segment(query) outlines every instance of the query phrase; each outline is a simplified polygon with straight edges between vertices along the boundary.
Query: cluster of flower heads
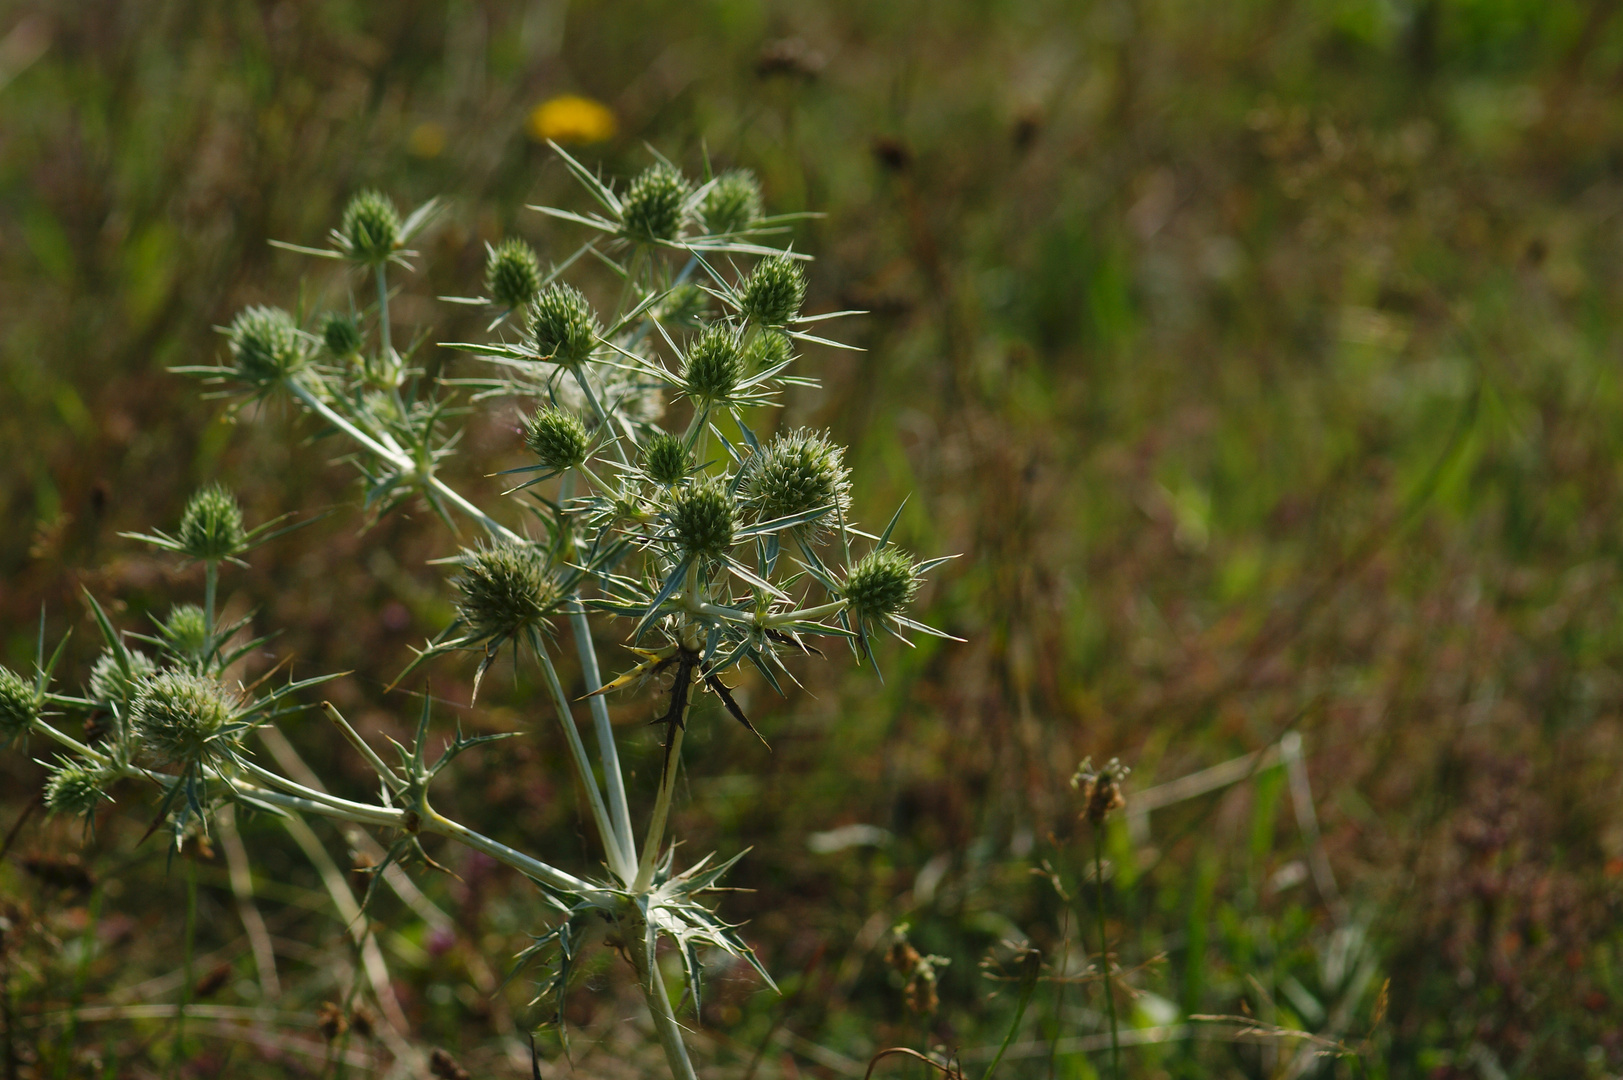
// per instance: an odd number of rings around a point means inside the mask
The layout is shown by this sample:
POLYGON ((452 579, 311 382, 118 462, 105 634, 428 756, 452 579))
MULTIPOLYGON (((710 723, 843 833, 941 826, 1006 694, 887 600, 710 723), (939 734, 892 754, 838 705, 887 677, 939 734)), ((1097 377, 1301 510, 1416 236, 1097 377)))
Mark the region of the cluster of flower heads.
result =
MULTIPOLYGON (((57 658, 44 659, 43 628, 34 681, 0 666, 0 746, 26 737, 48 717, 64 709, 88 712, 89 754, 58 758, 50 767, 45 790, 46 807, 53 813, 85 816, 87 823, 118 780, 132 777, 158 781, 165 789, 164 811, 179 842, 191 828, 204 828, 209 803, 229 792, 244 760, 243 736, 253 727, 285 711, 287 694, 321 680, 289 684, 258 698, 229 683, 224 671, 265 641, 230 644, 245 627, 247 619, 216 627, 200 605, 177 603, 144 634, 118 633, 96 600, 89 600, 104 642, 80 697, 51 691, 50 685, 57 658), (129 638, 146 645, 152 652, 129 644, 129 638)), ((235 561, 271 536, 275 521, 249 530, 235 496, 220 484, 208 484, 190 497, 175 533, 124 534, 206 565, 211 582, 218 564, 235 561)))

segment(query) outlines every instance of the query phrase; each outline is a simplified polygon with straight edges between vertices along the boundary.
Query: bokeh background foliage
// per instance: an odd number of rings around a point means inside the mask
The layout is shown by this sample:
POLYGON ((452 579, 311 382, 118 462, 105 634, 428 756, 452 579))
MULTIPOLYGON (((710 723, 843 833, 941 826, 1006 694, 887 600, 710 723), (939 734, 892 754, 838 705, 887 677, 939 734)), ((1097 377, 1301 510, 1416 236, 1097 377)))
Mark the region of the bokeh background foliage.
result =
MULTIPOLYGON (((396 309, 434 340, 467 339, 467 317, 433 297, 477 292, 485 241, 517 232, 560 259, 582 239, 520 206, 577 202, 559 163, 526 133, 533 107, 566 92, 607 103, 620 131, 577 152, 617 176, 648 163, 644 140, 695 172, 705 159, 759 170, 773 211, 820 210, 794 240, 817 257, 809 310, 867 309, 840 332, 867 352, 810 354, 823 389, 793 395, 783 416, 850 441, 873 523, 911 490, 898 534, 913 551, 963 551, 924 593, 929 620, 968 640, 882 653, 887 679, 817 663, 791 701, 742 685, 771 753, 721 716, 696 717, 680 823, 692 855, 751 847, 726 906, 784 987, 778 998, 743 971, 716 969, 694 1044, 715 1075, 843 1076, 887 1044, 957 1048, 974 1076, 1013 1015, 1013 993, 977 965, 1029 939, 1064 982, 1043 982, 1004 1071, 1085 1078, 1104 1068, 1089 832, 1067 779, 1083 754, 1132 764, 1128 794, 1300 735, 1319 841, 1274 757, 1237 782, 1107 833, 1109 935, 1137 999, 1122 998, 1130 1076, 1603 1076, 1623 1071, 1623 742, 1619 631, 1623 142, 1623 17, 1612 0, 1339 0, 1315 4, 945 0, 875 3, 74 2, 6 4, 0 26, 0 639, 7 665, 27 669, 41 604, 79 673, 94 653, 81 585, 111 603, 127 629, 200 590, 199 577, 116 536, 172 523, 195 484, 228 478, 257 519, 355 502, 353 477, 282 410, 247 411, 233 424, 165 366, 212 362, 223 346, 214 328, 249 302, 341 306, 350 284, 264 242, 318 243, 357 187, 452 199, 396 309), (919 1015, 884 957, 902 920, 919 951, 942 955, 938 1009, 919 1015), (1339 1057, 1191 1014, 1318 1032, 1339 1057)), ((150 1075, 169 1059, 173 1029, 118 1008, 179 999, 186 875, 141 838, 151 809, 129 788, 83 848, 76 826, 27 814, 43 770, 14 751, 0 757, 8 1076, 150 1075), (75 1002, 117 1020, 65 1020, 75 1002)), ((428 513, 399 514, 364 532, 347 509, 262 550, 224 593, 301 671, 353 669, 330 693, 370 733, 398 732, 415 707, 382 687, 450 609, 437 558, 454 540, 428 513)), ((418 1045, 445 1047, 476 1075, 529 1075, 530 979, 491 995, 491 975, 542 926, 531 890, 469 859, 416 878, 453 921, 435 928, 387 895, 378 909, 393 984, 418 1045)), ((318 1006, 346 992, 352 955, 314 871, 274 823, 244 823, 284 982, 276 1020, 251 1038, 193 1023, 189 1075, 302 1075, 322 1069, 318 1006)), ((464 759, 447 800, 464 819, 570 863, 588 852, 561 757, 540 733, 464 759)), ((572 988, 565 1009, 575 1067, 611 1076, 656 1071, 618 964, 606 953, 572 988)), ((195 948, 217 1006, 261 1004, 219 855, 199 859, 195 948)), ((485 495, 519 447, 512 408, 474 419, 460 480, 485 495)), ((531 675, 502 673, 463 724, 489 731, 535 725, 531 675)), ((294 742, 338 786, 365 784, 362 767, 314 718, 287 725, 294 742)), ((434 669, 436 695, 467 701, 468 664, 434 669)), ((615 703, 628 732, 656 714, 652 697, 615 703)), ((543 1075, 569 1071, 555 1030, 541 1037, 543 1075)), ((652 730, 631 763, 645 779, 658 760, 652 730)), ((463 363, 426 344, 418 357, 433 371, 463 363)), ((345 838, 319 827, 342 864, 345 838)))

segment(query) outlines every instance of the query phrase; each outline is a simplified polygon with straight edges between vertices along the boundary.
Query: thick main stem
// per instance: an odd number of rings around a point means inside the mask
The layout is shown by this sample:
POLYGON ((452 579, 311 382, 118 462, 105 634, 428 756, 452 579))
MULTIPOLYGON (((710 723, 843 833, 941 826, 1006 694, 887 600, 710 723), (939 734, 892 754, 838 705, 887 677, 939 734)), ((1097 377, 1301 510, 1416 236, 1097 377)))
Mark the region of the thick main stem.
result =
POLYGON ((645 892, 650 886, 667 822, 677 774, 679 767, 688 706, 685 700, 680 715, 670 721, 674 726, 667 749, 665 766, 648 830, 636 879, 633 885, 633 893, 645 892))
POLYGON ((544 649, 537 653, 554 700, 555 710, 565 735, 583 793, 587 796, 590 808, 599 831, 611 871, 623 881, 629 882, 634 877, 636 861, 629 853, 629 845, 621 835, 610 817, 575 723, 570 705, 554 666, 544 649))
POLYGON ((657 958, 643 926, 638 926, 631 937, 642 989, 662 1048, 674 1080, 698 1080, 686 1048, 681 1027, 677 1020, 657 964, 657 958))
POLYGON ((570 604, 570 620, 582 674, 589 700, 613 825, 622 838, 630 864, 636 865, 637 856, 626 791, 612 724, 605 698, 601 693, 602 680, 587 615, 577 596, 570 604))

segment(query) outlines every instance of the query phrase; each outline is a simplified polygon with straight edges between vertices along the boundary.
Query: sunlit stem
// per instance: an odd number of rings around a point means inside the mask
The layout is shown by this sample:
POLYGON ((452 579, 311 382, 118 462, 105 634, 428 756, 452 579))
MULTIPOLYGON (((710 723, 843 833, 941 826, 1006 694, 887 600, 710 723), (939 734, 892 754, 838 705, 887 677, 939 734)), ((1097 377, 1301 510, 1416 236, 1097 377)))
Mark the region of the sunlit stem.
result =
POLYGON ((656 1030, 674 1080, 698 1080, 686 1048, 681 1027, 677 1021, 653 951, 646 945, 646 934, 638 933, 635 948, 641 962, 642 987, 656 1030))
POLYGON ((375 265, 375 278, 378 297, 378 313, 381 348, 384 361, 392 363, 393 354, 385 264, 380 262, 375 265))
POLYGON ((594 694, 589 700, 611 815, 617 832, 622 838, 630 865, 638 863, 626 791, 614 733, 605 697, 599 693, 602 683, 597 657, 586 612, 578 597, 569 601, 571 625, 587 694, 594 694))
POLYGON ((618 832, 609 816, 598 784, 574 720, 569 702, 555 668, 545 650, 539 650, 537 654, 553 696, 555 708, 569 747, 580 785, 587 798, 601 837, 611 870, 623 881, 628 882, 634 877, 636 862, 629 852, 629 846, 618 832))
POLYGON ((670 721, 673 726, 665 766, 643 849, 640 863, 632 891, 638 893, 646 891, 650 885, 665 831, 679 767, 688 706, 684 704, 681 714, 670 721))
POLYGON ((573 893, 589 901, 600 903, 608 903, 611 896, 600 888, 489 838, 439 814, 430 807, 419 818, 419 828, 455 839, 468 846, 478 850, 552 888, 573 893))

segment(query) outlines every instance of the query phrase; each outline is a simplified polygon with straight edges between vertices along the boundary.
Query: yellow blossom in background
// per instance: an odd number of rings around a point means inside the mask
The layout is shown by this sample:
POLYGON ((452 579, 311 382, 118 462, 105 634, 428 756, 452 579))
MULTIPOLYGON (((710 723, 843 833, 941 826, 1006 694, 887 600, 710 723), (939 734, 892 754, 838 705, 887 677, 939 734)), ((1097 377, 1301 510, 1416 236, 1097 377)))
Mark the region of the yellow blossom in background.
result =
POLYGON ((607 140, 615 135, 618 128, 616 116, 608 106, 596 100, 576 95, 560 95, 543 102, 533 109, 528 119, 528 132, 538 141, 552 140, 562 143, 592 143, 607 140))

